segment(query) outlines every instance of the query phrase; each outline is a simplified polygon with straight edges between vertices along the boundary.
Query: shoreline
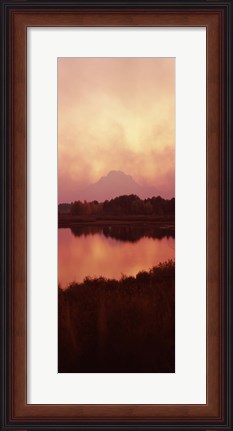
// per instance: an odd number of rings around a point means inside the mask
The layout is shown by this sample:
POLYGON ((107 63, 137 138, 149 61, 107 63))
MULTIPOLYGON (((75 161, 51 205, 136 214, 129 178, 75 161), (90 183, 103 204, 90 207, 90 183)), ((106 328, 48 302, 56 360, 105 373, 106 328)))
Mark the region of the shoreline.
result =
POLYGON ((157 227, 161 229, 168 229, 175 230, 175 218, 167 217, 158 217, 141 215, 137 215, 133 216, 131 215, 122 217, 116 216, 101 216, 96 217, 92 216, 88 217, 75 216, 68 214, 58 214, 58 228, 68 228, 77 225, 83 226, 88 225, 102 226, 109 225, 133 225, 131 224, 140 225, 145 225, 145 224, 157 227))

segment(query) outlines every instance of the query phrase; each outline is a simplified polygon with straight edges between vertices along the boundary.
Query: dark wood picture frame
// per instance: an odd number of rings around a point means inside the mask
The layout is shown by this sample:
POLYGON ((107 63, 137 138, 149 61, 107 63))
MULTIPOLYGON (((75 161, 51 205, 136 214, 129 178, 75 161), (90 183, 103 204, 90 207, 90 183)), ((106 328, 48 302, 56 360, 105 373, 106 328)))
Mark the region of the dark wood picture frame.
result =
POLYGON ((1 78, 2 85, 1 154, 1 253, 0 257, 1 297, 1 430, 20 430, 118 429, 209 430, 232 430, 231 392, 232 388, 232 367, 231 363, 232 341, 231 319, 232 313, 231 285, 232 203, 231 171, 232 167, 232 82, 232 1, 161 1, 91 2, 67 1, 1 0, 1 42, 2 56, 1 78), (26 129, 26 31, 29 26, 205 26, 207 30, 207 365, 207 404, 201 405, 27 405, 26 392, 26 331, 27 327, 26 314, 27 281, 26 276, 27 263, 26 236, 27 232, 26 201, 27 195, 26 154, 27 148, 26 129))

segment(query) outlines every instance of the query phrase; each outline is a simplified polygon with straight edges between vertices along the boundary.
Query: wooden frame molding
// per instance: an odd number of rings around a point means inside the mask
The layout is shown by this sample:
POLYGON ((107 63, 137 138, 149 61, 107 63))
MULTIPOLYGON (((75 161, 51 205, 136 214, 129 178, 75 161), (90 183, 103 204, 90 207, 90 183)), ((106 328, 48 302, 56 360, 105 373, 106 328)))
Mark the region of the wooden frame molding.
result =
POLYGON ((208 2, 204 1, 192 2, 152 2, 148 5, 130 2, 124 5, 106 4, 79 4, 75 1, 65 4, 65 1, 44 3, 31 0, 24 2, 16 1, 8 2, 3 0, 4 36, 4 71, 5 80, 4 113, 3 123, 5 126, 3 163, 5 172, 3 188, 4 202, 2 225, 6 234, 4 244, 4 254, 3 306, 4 314, 3 327, 5 335, 2 347, 3 351, 3 367, 5 378, 4 382, 2 412, 3 418, 2 429, 58 429, 74 429, 102 426, 108 429, 134 427, 158 429, 216 429, 230 429, 231 415, 229 408, 230 393, 229 368, 230 340, 228 336, 231 308, 229 298, 230 286, 229 273, 230 209, 229 189, 231 157, 229 152, 231 128, 230 123, 230 105, 232 98, 232 91, 230 85, 230 58, 229 60, 231 2, 223 1, 208 2), (37 405, 27 404, 27 341, 27 163, 27 108, 26 104, 27 84, 27 28, 35 26, 206 26, 207 34, 207 365, 207 404, 203 405, 37 405))

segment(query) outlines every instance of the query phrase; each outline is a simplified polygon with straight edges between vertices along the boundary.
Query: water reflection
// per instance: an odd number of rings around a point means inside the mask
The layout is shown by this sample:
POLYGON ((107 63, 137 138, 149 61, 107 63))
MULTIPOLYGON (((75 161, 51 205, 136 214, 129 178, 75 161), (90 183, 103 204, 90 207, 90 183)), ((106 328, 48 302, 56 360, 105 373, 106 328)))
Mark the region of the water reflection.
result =
POLYGON ((125 224, 93 225, 74 225, 70 228, 73 234, 78 237, 83 236, 94 235, 98 233, 102 234, 106 237, 116 239, 120 241, 132 242, 136 242, 143 237, 158 239, 161 239, 165 236, 174 238, 175 232, 173 227, 168 225, 162 227, 151 224, 145 224, 125 224))
POLYGON ((127 276, 131 275, 135 275, 142 270, 147 270, 161 262, 175 258, 175 242, 172 229, 168 227, 162 229, 152 226, 133 226, 129 225, 125 226, 120 225, 102 226, 87 225, 83 227, 79 225, 71 228, 60 228, 58 231, 58 242, 59 246, 58 251, 58 280, 62 288, 66 288, 71 282, 82 282, 86 276, 97 277, 102 276, 108 278, 120 279, 123 274, 127 276))

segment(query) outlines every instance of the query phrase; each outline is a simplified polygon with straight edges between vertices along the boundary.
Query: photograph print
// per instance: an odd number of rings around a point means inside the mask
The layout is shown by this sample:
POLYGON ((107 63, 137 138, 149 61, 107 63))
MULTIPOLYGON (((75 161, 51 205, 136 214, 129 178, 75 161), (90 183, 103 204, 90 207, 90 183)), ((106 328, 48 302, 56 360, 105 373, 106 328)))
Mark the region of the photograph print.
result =
POLYGON ((175 58, 58 58, 58 272, 58 373, 175 373, 175 58))

